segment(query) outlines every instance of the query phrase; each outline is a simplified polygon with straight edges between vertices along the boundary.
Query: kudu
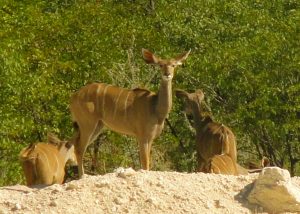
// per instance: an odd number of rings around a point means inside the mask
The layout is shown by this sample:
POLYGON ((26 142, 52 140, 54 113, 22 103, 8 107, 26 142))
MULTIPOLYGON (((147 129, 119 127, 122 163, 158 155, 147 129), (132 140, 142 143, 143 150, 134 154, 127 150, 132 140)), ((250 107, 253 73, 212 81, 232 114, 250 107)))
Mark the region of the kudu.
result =
POLYGON ((143 48, 142 53, 145 63, 159 65, 161 69, 161 79, 159 91, 155 93, 148 90, 139 88, 131 90, 103 83, 92 83, 82 87, 71 97, 70 109, 73 122, 78 129, 76 135, 78 139, 75 143, 75 151, 77 156, 79 177, 84 176, 83 157, 88 145, 92 143, 97 137, 102 128, 105 126, 116 132, 135 137, 139 144, 140 161, 142 169, 149 170, 150 160, 150 151, 153 140, 160 135, 164 126, 164 121, 170 111, 172 104, 172 82, 175 68, 183 62, 188 56, 190 51, 184 53, 172 59, 162 59, 149 51, 143 48))
POLYGON ((193 93, 189 93, 185 91, 181 90, 176 90, 176 96, 179 98, 184 100, 185 106, 185 113, 193 115, 194 123, 194 127, 196 130, 196 145, 198 166, 197 171, 199 172, 203 172, 211 162, 217 162, 212 158, 216 155, 224 155, 225 159, 230 162, 228 158, 231 158, 232 163, 236 163, 237 159, 236 141, 233 133, 228 127, 223 124, 215 122, 212 117, 208 112, 203 109, 204 105, 204 94, 201 90, 197 90, 193 93))
POLYGON ((62 184, 64 179, 65 171, 65 166, 68 161, 72 163, 72 164, 76 164, 76 158, 75 154, 74 147, 70 142, 66 141, 62 141, 52 134, 48 134, 48 143, 38 143, 32 144, 22 150, 19 155, 20 160, 24 173, 26 180, 27 186, 40 185, 62 184))
POLYGON ((237 166, 237 164, 233 161, 231 157, 230 158, 227 154, 224 154, 220 155, 216 155, 214 156, 206 163, 202 172, 209 173, 221 174, 232 175, 238 175, 239 173, 237 166))
POLYGON ((237 163, 238 169, 239 174, 245 174, 261 172, 264 167, 269 167, 270 165, 270 160, 266 157, 265 156, 261 159, 260 164, 252 163, 254 162, 249 162, 249 164, 247 168, 247 169, 243 167, 238 164, 237 163), (247 173, 245 173, 245 170, 246 170, 247 173), (242 173, 243 171, 244 173, 242 173))
POLYGON ((269 159, 265 157, 262 158, 260 165, 254 164, 251 165, 251 167, 245 168, 240 165, 239 164, 234 162, 230 156, 222 154, 224 155, 216 155, 214 156, 205 164, 203 172, 210 173, 220 174, 235 175, 246 175, 250 173, 254 173, 261 172, 264 167, 268 167, 270 165, 269 163, 269 159))

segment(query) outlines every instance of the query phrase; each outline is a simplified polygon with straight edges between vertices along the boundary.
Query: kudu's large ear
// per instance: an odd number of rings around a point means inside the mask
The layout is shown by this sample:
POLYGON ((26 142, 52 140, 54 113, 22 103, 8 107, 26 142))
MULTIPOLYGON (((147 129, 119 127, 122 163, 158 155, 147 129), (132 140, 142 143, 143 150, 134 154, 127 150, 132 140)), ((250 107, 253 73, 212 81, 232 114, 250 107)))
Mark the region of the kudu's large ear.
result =
POLYGON ((176 58, 175 56, 175 59, 177 63, 175 64, 179 65, 182 65, 183 61, 185 61, 189 55, 191 51, 191 48, 190 50, 177 56, 176 58))
POLYGON ((176 89, 175 92, 176 97, 185 99, 186 97, 187 99, 189 95, 190 94, 185 91, 181 89, 176 89))
POLYGON ((146 49, 142 49, 142 51, 143 59, 144 59, 146 63, 151 64, 157 64, 160 60, 161 59, 153 54, 153 53, 146 49))
POLYGON ((48 133, 47 135, 47 139, 48 143, 56 145, 60 145, 59 144, 61 141, 56 135, 52 133, 48 133))
POLYGON ((262 168, 270 166, 270 160, 266 157, 264 156, 261 161, 261 167, 264 167, 262 168))
POLYGON ((195 92, 195 93, 199 98, 204 99, 204 93, 201 89, 197 89, 195 92))

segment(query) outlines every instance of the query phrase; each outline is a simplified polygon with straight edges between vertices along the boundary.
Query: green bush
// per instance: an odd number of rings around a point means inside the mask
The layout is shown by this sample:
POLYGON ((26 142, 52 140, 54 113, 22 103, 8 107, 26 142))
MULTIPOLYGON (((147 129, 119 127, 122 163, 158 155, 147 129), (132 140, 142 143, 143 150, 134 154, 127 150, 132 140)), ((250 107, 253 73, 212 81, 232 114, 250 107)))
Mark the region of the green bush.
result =
MULTIPOLYGON (((88 82, 101 81, 121 85, 129 88, 143 86, 155 91, 159 83, 159 72, 144 63, 141 56, 141 48, 147 48, 162 56, 173 56, 185 50, 192 49, 191 54, 183 67, 177 70, 173 83, 173 87, 192 91, 200 87, 205 91, 206 101, 211 108, 216 119, 232 128, 237 135, 240 163, 250 159, 257 159, 265 155, 271 158, 272 163, 289 169, 293 175, 299 173, 300 104, 299 39, 300 4, 296 0, 261 1, 257 0, 235 1, 154 1, 154 8, 149 5, 149 1, 61 1, 36 0, 32 1, 0 1, 0 21, 1 25, 0 38, 0 145, 0 185, 9 185, 25 182, 18 162, 18 154, 22 148, 31 143, 45 140, 46 133, 50 131, 57 133, 61 138, 67 139, 72 136, 72 127, 68 108, 70 95, 88 82)), ((162 135, 153 143, 153 170, 164 170, 193 171, 195 166, 194 134, 183 124, 179 104, 174 97, 174 105, 169 117, 170 122, 175 129, 177 138, 167 125, 162 135)), ((100 143, 99 152, 99 165, 98 174, 108 172, 121 165, 139 168, 137 144, 131 139, 109 131, 105 133, 105 143, 100 143)), ((86 154, 86 167, 90 167, 94 152, 86 154)))

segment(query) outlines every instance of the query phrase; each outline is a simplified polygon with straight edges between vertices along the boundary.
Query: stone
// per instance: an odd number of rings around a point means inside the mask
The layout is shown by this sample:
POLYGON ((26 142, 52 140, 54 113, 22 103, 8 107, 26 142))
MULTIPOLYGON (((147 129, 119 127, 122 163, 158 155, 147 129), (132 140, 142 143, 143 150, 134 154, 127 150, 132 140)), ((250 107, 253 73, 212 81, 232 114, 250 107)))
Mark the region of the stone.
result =
POLYGON ((117 169, 117 173, 119 177, 125 178, 136 174, 136 171, 131 168, 126 168, 128 169, 118 170, 117 169))
POLYGON ((95 183, 95 186, 100 188, 105 187, 109 187, 110 186, 110 182, 106 180, 102 180, 104 181, 101 181, 97 183, 95 183))
POLYGON ((58 204, 57 203, 54 199, 53 201, 51 201, 49 205, 52 207, 57 207, 58 204))
POLYGON ((269 212, 273 213, 288 212, 300 212, 300 188, 292 184, 290 174, 288 170, 281 169, 277 167, 267 167, 263 169, 258 178, 255 182, 253 188, 248 196, 248 201, 253 204, 256 204, 262 207, 269 212))
POLYGON ((22 208, 22 206, 18 203, 17 202, 12 210, 15 211, 23 209, 22 208))
POLYGON ((66 186, 66 190, 75 190, 80 188, 76 185, 72 183, 69 183, 67 187, 66 186))

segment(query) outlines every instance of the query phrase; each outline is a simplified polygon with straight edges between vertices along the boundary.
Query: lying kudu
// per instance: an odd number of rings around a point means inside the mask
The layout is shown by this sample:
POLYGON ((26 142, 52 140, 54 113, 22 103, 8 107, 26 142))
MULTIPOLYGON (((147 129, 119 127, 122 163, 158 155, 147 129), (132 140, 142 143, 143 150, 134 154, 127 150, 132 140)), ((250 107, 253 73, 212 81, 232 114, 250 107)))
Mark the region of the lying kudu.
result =
POLYGON ((247 165, 248 165, 247 168, 251 170, 255 170, 262 167, 266 167, 270 166, 270 160, 266 157, 264 156, 260 162, 260 164, 258 164, 254 162, 250 161, 247 165))
POLYGON ((244 168, 238 164, 238 172, 240 169, 240 175, 241 173, 242 175, 241 171, 244 172, 243 174, 255 173, 260 172, 261 172, 264 167, 269 167, 270 165, 270 161, 267 157, 263 157, 262 160, 261 160, 259 165, 252 162, 250 162, 247 168, 247 169, 244 168), (246 173, 245 173, 245 169, 248 172, 246 173))
MULTIPOLYGON (((232 165, 236 164, 237 159, 237 155, 235 135, 233 133, 228 127, 220 123, 214 122, 210 114, 203 109, 204 93, 200 90, 196 90, 195 93, 189 93, 182 90, 176 90, 176 96, 184 100, 185 106, 185 113, 193 115, 194 123, 194 127, 196 130, 196 145, 198 166, 197 171, 202 172, 207 171, 207 167, 211 164, 215 164, 217 162, 226 161, 232 165), (214 157, 217 155, 224 155, 222 156, 214 157)), ((232 174, 236 173, 236 169, 232 169, 232 174)), ((235 166, 230 168, 236 168, 235 166)))
POLYGON ((232 160, 232 158, 227 155, 216 155, 208 161, 205 166, 203 172, 210 173, 220 174, 235 175, 246 175, 250 173, 254 173, 261 172, 264 167, 268 167, 269 165, 269 159, 265 157, 261 160, 261 165, 253 165, 252 163, 252 166, 248 168, 245 168, 240 165, 232 160))
POLYGON ((78 163, 78 169, 79 177, 84 176, 83 159, 87 146, 92 143, 97 137, 104 126, 105 126, 116 132, 135 137, 139 144, 140 161, 142 169, 149 170, 150 166, 150 155, 152 143, 161 133, 164 126, 164 122, 171 109, 172 103, 172 81, 174 74, 175 68, 186 60, 190 51, 184 53, 174 58, 168 59, 162 59, 146 49, 142 49, 142 54, 146 63, 160 66, 161 70, 161 80, 159 89, 157 93, 144 89, 128 89, 104 83, 92 83, 84 86, 72 95, 70 105, 70 110, 75 127, 77 130, 76 136, 79 136, 74 145, 78 163))
POLYGON ((223 155, 216 155, 211 158, 205 165, 202 171, 202 172, 209 173, 221 174, 232 175, 237 175, 239 174, 238 170, 237 165, 232 159, 230 156, 226 154, 221 154, 223 155))
POLYGON ((76 158, 74 150, 74 146, 69 142, 60 140, 55 136, 51 134, 48 134, 48 143, 40 143, 32 144, 25 148, 21 151, 19 156, 26 180, 27 186, 37 185, 41 185, 62 184, 64 179, 66 162, 70 162, 76 165, 76 158))

